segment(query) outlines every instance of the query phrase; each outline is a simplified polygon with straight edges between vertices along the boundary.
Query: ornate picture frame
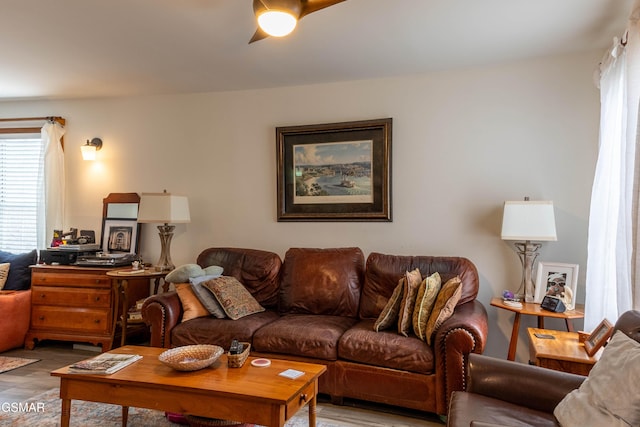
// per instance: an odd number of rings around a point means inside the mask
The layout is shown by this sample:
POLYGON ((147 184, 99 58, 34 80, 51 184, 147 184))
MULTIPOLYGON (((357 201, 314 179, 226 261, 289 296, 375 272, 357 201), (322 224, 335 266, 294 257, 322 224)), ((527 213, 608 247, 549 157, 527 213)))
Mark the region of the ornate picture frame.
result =
POLYGON ((277 221, 392 221, 391 202, 391 158, 392 118, 370 120, 284 127, 276 127, 277 159, 277 221))

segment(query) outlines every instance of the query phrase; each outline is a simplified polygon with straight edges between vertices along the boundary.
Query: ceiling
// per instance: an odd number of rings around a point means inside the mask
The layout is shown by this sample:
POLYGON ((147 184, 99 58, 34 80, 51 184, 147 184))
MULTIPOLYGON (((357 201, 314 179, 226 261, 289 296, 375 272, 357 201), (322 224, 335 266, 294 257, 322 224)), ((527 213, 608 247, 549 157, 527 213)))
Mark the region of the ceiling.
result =
POLYGON ((0 100, 77 98, 223 91, 264 88, 399 76, 605 48, 624 31, 633 0, 349 0, 305 17, 291 35, 283 39, 270 38, 248 45, 255 28, 251 0, 58 0, 51 2, 36 0, 0 0, 2 11, 0 15, 0 100))

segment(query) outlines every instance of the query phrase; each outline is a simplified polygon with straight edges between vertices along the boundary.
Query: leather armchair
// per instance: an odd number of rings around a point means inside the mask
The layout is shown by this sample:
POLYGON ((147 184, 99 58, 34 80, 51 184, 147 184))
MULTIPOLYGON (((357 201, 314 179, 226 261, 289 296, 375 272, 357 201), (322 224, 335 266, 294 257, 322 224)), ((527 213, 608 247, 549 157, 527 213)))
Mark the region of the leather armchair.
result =
MULTIPOLYGON (((580 386, 586 377, 489 357, 478 354, 470 354, 468 362, 468 376, 465 392, 453 392, 450 402, 447 422, 447 426, 534 426, 539 427, 559 425, 552 412, 560 401, 570 392, 580 386)), ((614 330, 620 330, 640 343, 640 311, 631 310, 622 314, 616 323, 614 330)))

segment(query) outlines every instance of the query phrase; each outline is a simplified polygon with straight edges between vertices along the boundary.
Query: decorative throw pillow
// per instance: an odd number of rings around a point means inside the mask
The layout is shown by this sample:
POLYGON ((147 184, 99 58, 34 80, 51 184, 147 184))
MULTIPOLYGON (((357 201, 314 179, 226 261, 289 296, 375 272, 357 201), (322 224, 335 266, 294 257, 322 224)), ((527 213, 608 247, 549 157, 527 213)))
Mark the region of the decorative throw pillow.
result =
POLYGON ((417 296, 413 314, 413 326, 414 332, 421 340, 426 341, 426 326, 441 287, 441 278, 438 272, 437 272, 424 279, 420 285, 417 296))
POLYGON ((4 286, 8 276, 10 267, 10 263, 4 263, 0 264, 0 291, 4 286))
POLYGON ((261 312, 265 310, 244 286, 243 284, 234 277, 230 276, 221 276, 205 282, 202 285, 210 290, 216 298, 229 318, 236 320, 245 316, 256 313, 261 312))
POLYGON ((404 288, 404 284, 406 281, 406 277, 402 277, 399 281, 398 285, 397 285, 387 303, 374 324, 373 329, 377 332, 391 327, 392 325, 397 324, 399 310, 402 300, 402 296, 404 288))
POLYGON ((30 266, 37 263, 38 256, 36 250, 33 250, 27 253, 16 254, 0 251, 0 263, 10 263, 11 265, 3 290, 28 290, 31 286, 31 271, 30 266))
POLYGON ((563 427, 602 426, 640 426, 640 394, 639 390, 640 378, 640 344, 620 331, 617 331, 605 348, 600 358, 589 373, 588 377, 577 390, 570 392, 557 406, 554 411, 555 416, 563 427))
POLYGON ((225 318, 226 314, 217 300, 210 290, 201 284, 204 282, 220 276, 218 275, 207 275, 189 279, 194 293, 197 298, 208 311, 212 315, 217 318, 225 318))
POLYGON ((165 281, 171 283, 188 283, 190 278, 204 276, 205 274, 204 270, 197 264, 186 264, 180 266, 176 268, 166 275, 165 281))
POLYGON ((198 299, 193 291, 190 283, 179 283, 174 285, 183 308, 182 322, 201 317, 209 316, 209 312, 198 299))
POLYGON ((404 286, 403 298, 401 303, 398 320, 398 333, 399 333, 407 337, 411 329, 413 313, 418 290, 423 278, 418 268, 410 272, 406 272, 406 280, 404 286))
POLYGON ((451 317, 457 304, 460 299, 462 291, 461 279, 457 276, 456 276, 444 284, 439 292, 425 328, 425 336, 427 344, 431 345, 432 337, 434 333, 445 321, 451 317))

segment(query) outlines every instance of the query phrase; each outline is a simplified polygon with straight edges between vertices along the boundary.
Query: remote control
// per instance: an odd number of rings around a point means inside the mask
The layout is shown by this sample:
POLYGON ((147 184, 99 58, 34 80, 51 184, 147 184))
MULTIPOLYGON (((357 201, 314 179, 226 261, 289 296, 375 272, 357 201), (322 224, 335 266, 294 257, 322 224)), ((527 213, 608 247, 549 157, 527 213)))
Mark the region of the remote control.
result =
POLYGON ((240 353, 239 348, 239 343, 237 339, 233 339, 231 345, 229 349, 229 354, 233 355, 238 354, 240 353))

